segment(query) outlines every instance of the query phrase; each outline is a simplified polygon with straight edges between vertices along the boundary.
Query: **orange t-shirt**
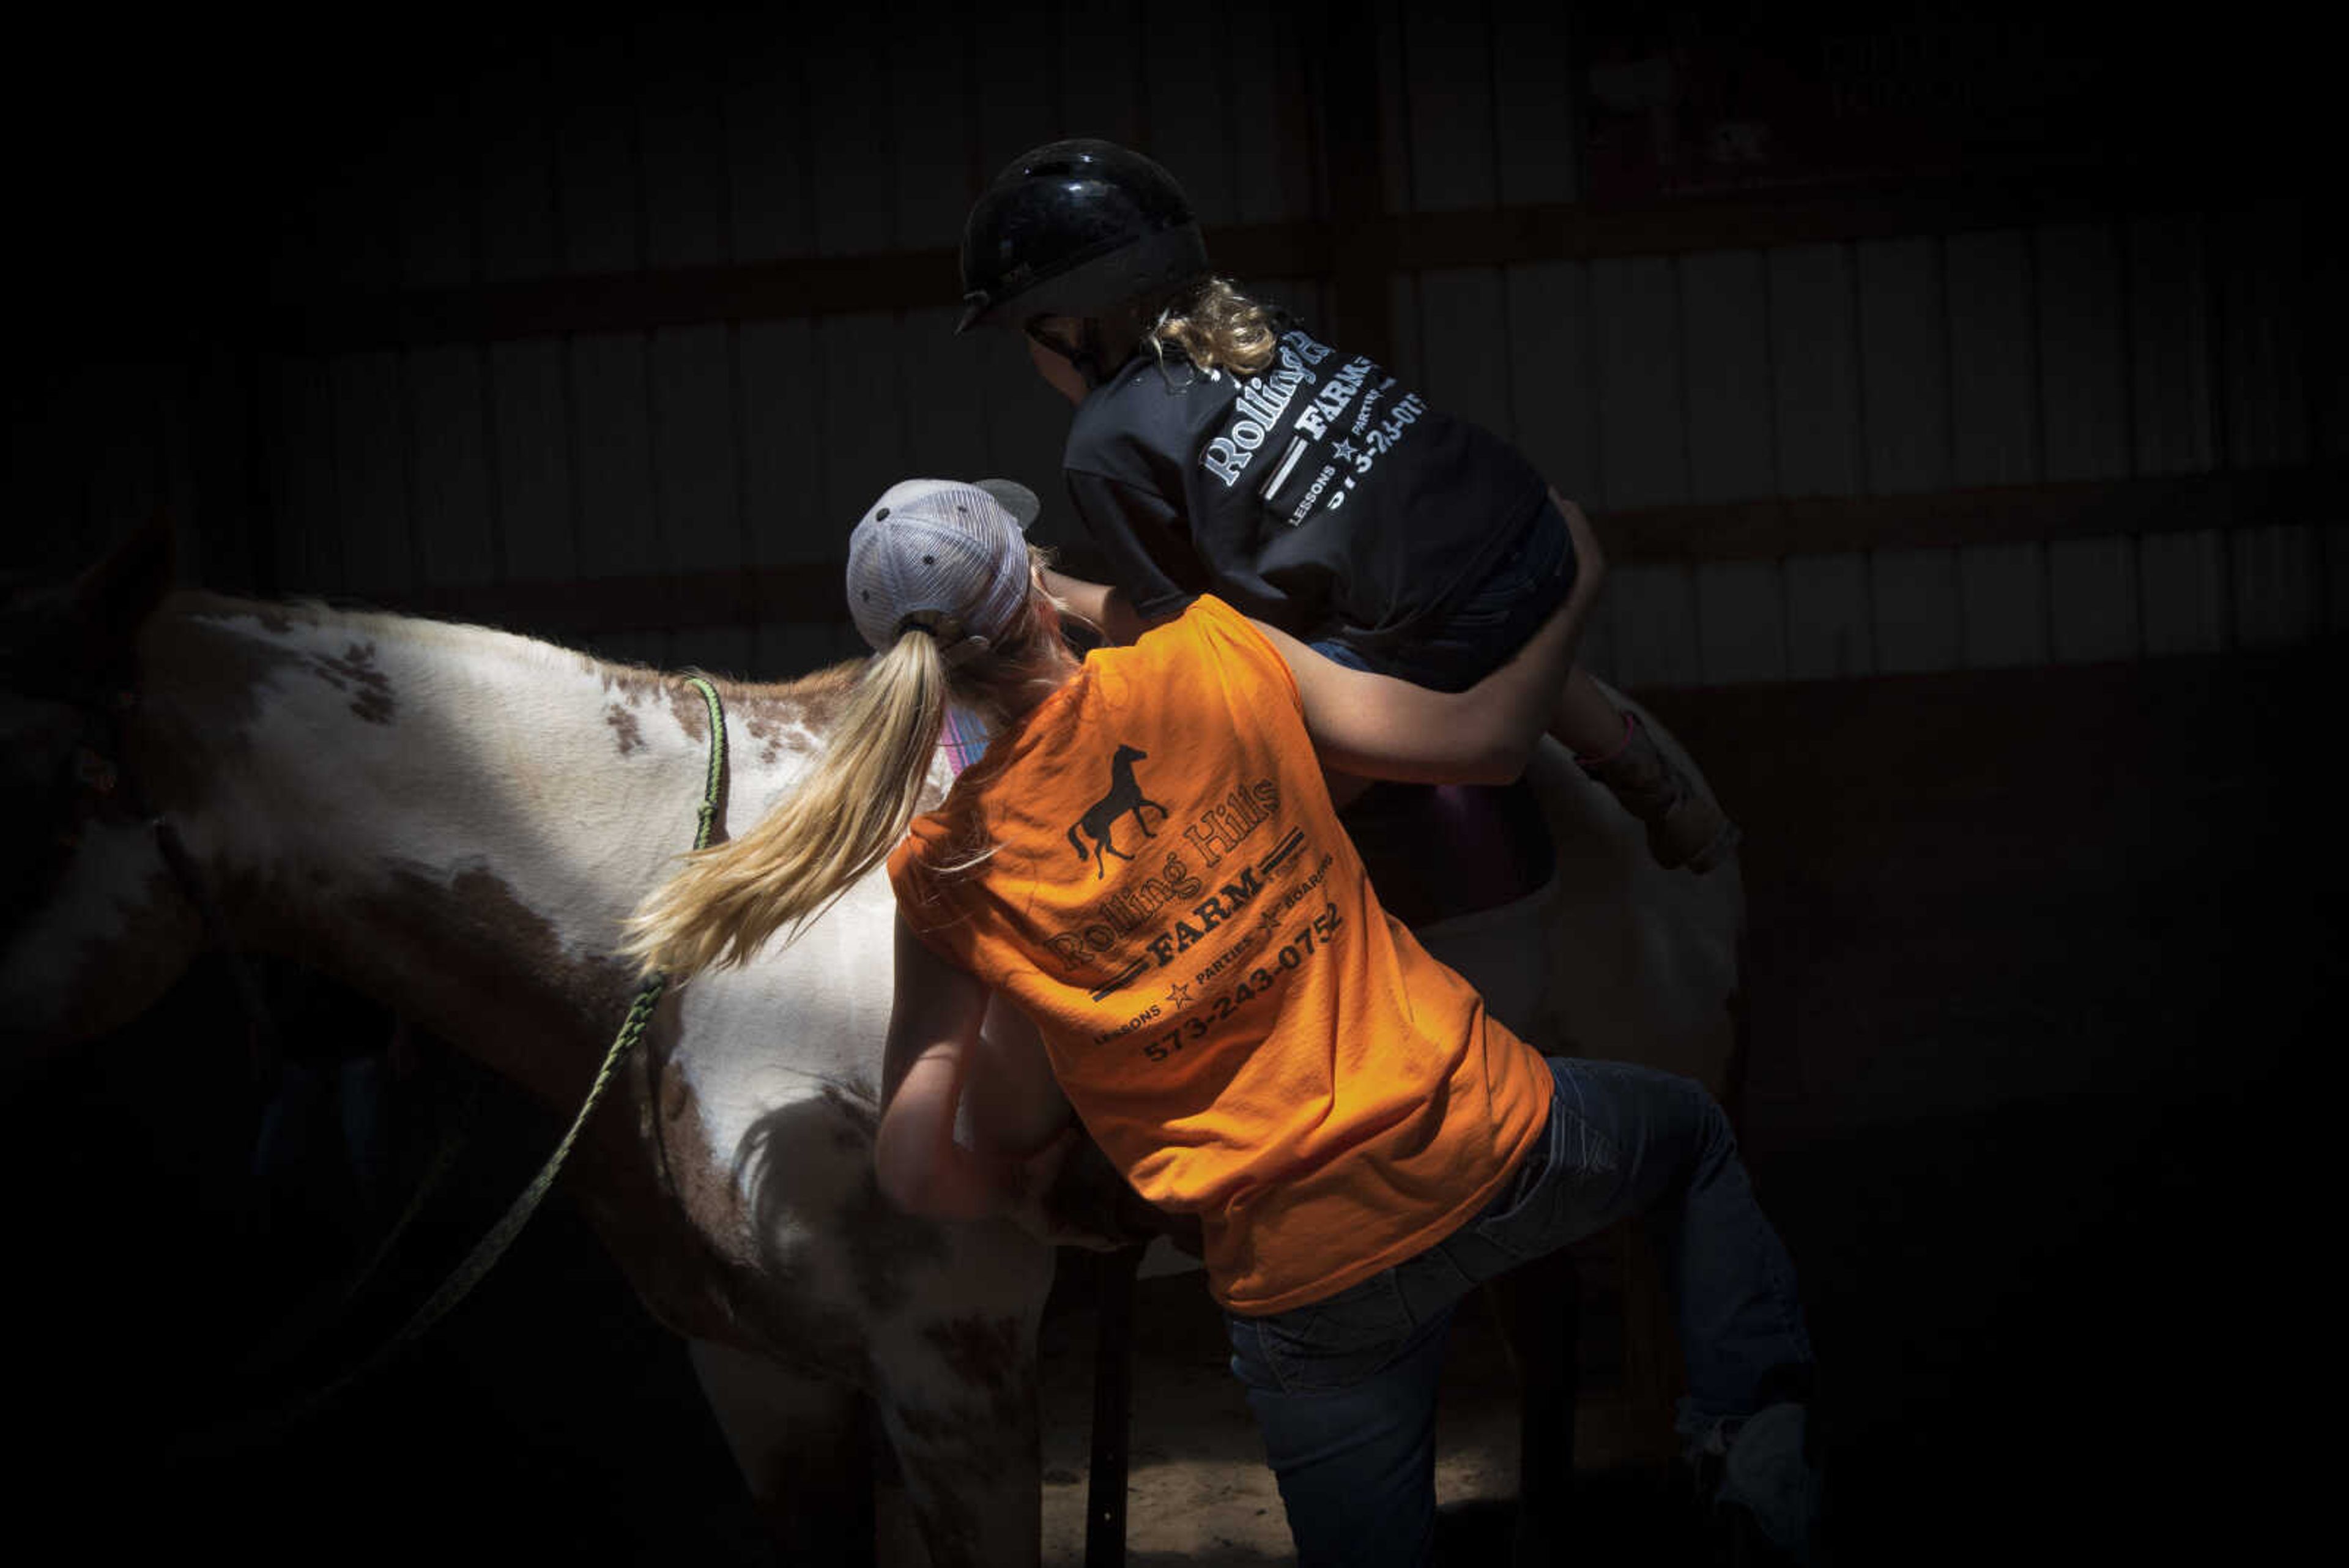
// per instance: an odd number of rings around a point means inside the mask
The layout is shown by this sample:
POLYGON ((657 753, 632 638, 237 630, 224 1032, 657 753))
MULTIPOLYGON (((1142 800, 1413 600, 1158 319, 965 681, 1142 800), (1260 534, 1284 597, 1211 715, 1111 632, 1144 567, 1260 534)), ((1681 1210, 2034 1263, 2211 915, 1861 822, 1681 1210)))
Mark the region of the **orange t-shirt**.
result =
POLYGON ((1218 599, 1206 597, 1130 648, 1100 649, 959 779, 939 811, 919 818, 888 861, 902 914, 933 949, 1008 994, 1039 1025, 1057 1076, 1091 1135, 1146 1199, 1201 1219, 1211 1292, 1236 1313, 1263 1314, 1318 1300, 1432 1245, 1490 1201, 1545 1127, 1552 1081, 1538 1054, 1488 1015, 1476 992, 1382 911, 1331 805, 1286 661, 1250 623, 1218 599), (949 868, 983 845, 994 853, 960 871, 949 868))

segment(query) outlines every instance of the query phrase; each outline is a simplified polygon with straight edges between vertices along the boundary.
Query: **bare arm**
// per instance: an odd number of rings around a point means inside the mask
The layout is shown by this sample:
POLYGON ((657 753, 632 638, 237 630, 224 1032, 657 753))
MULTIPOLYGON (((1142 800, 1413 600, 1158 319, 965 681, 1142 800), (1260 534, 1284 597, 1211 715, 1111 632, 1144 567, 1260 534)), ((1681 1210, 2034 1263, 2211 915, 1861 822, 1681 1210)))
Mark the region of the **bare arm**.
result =
MULTIPOLYGON (((940 1219, 983 1220, 1008 1214, 1042 1189, 1071 1141, 1065 1106, 1046 1065, 1039 1077, 1020 1064, 992 1074, 977 1107, 985 1117, 1009 1125, 1021 1119, 1060 1129, 1040 1149, 1007 1154, 966 1147, 956 1138, 956 1121, 974 1059, 988 1073, 980 1033, 988 1016, 989 991, 978 979, 936 955, 899 918, 896 923, 895 998, 883 1063, 883 1111, 874 1152, 876 1177, 885 1195, 903 1210, 940 1219), (1006 1097, 1023 1089, 1040 1104, 1019 1106, 1006 1097)), ((1023 1044, 1016 1039, 999 1043, 1008 1054, 1023 1044)))
POLYGON ((1257 623, 1288 663, 1299 685, 1308 726, 1325 767, 1340 774, 1411 782, 1504 784, 1519 777, 1558 702, 1590 605, 1605 572, 1602 554, 1581 511, 1552 492, 1568 523, 1578 559, 1577 581, 1566 600, 1511 660, 1464 692, 1444 693, 1337 664, 1286 633, 1257 623))
POLYGON ((973 1146, 985 1152, 1021 1155, 1045 1145, 1071 1121, 1073 1113, 1054 1075, 1040 1035, 1032 1021, 1001 992, 992 992, 975 1054, 973 1072, 962 1097, 973 1146))
POLYGON ((1152 624, 1136 612, 1122 588, 1092 583, 1046 567, 1042 574, 1048 591, 1065 602, 1076 615, 1094 625, 1113 644, 1131 644, 1152 624))

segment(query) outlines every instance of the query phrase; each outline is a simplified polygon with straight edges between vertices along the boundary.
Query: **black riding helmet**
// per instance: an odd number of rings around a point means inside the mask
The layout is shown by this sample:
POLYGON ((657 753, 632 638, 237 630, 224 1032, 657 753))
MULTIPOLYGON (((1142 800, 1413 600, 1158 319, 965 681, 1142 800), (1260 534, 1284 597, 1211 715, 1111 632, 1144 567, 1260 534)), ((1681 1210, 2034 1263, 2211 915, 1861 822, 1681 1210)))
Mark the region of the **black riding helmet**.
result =
POLYGON ((960 255, 966 309, 957 331, 996 323, 1021 326, 1050 315, 1085 318, 1087 342, 1071 346, 1042 336, 1037 339, 1071 358, 1092 384, 1114 367, 1106 350, 1130 352, 1143 317, 1209 269, 1206 247, 1190 205, 1175 181, 1157 162, 1101 139, 1073 139, 1040 145, 1012 161, 976 202, 967 221, 960 255))

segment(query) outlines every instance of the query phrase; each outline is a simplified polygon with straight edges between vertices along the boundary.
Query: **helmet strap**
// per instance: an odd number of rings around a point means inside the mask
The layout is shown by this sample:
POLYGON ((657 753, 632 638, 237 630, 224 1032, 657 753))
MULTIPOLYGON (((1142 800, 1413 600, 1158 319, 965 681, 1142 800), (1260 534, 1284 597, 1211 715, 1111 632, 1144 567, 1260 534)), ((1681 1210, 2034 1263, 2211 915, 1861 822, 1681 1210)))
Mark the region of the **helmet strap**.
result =
POLYGON ((1076 369, 1089 389, 1100 387, 1119 370, 1138 347, 1140 334, 1133 309, 1119 308, 1112 320, 1091 317, 1079 318, 1077 339, 1072 343, 1044 328, 1040 316, 1027 324, 1025 329, 1030 338, 1069 362, 1076 369))

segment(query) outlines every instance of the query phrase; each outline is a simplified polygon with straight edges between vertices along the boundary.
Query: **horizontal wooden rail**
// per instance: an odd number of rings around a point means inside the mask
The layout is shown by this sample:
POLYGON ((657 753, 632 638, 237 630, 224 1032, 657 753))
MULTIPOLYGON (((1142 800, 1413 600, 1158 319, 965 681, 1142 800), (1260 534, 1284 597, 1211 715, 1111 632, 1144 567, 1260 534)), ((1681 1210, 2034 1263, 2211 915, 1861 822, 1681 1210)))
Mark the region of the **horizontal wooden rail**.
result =
MULTIPOLYGON (((1698 563, 1770 559, 1854 550, 1948 547, 2319 522, 2337 517, 2349 463, 2332 462, 2296 467, 1896 496, 1791 499, 1599 512, 1593 520, 1611 563, 1698 563)), ((766 623, 823 623, 840 616, 841 566, 832 562, 667 575, 436 586, 396 597, 400 608, 564 635, 766 623)))
POLYGON ((2341 514, 2349 462, 2333 461, 2298 466, 1889 495, 1767 499, 1596 513, 1593 519, 1610 560, 1718 562, 1848 551, 1998 545, 2331 520, 2341 514))
MULTIPOLYGON (((2068 221, 2091 221, 2199 206, 2176 182, 2100 170, 2011 179, 1968 179, 1594 207, 1565 203, 1371 216, 1338 224, 1326 218, 1216 228, 1208 237, 1217 267, 1244 278, 1345 276, 1933 234, 2068 221)), ((257 327, 260 343, 284 352, 325 353, 491 341, 568 333, 618 333, 724 322, 951 306, 960 296, 956 251, 944 247, 873 254, 806 257, 613 275, 564 276, 315 301, 267 309, 257 327)))
MULTIPOLYGON (((2344 639, 2333 635, 2299 646, 2139 659, 1711 687, 1649 688, 1642 695, 1703 763, 1714 785, 1746 808, 1807 819, 1818 831, 1845 839, 1855 860, 1867 853, 1868 830, 1882 824, 1945 821, 1986 807, 2013 822, 2042 821, 2056 837, 2118 833, 2126 842, 2136 792, 2155 790, 2178 802, 2207 801, 2273 770, 2302 779, 2312 800, 2325 776, 2323 713, 2333 703, 2344 639), (1839 759, 1832 780, 1803 763, 1816 756, 1839 759), (1863 767, 1874 776, 1868 788, 1848 789, 1848 771, 1863 767)), ((1958 835, 1950 845, 1954 870, 1971 847, 1958 835)), ((1879 907, 1876 919, 1898 919, 1894 899, 1879 907)), ((2334 854, 2331 844, 2305 846, 2312 857, 2334 854)), ((1785 871, 1820 878, 1819 867, 1787 866, 1785 871)), ((2139 853, 2167 850, 2147 838, 2139 853)))
POLYGON ((482 622, 557 638, 634 631, 764 624, 823 624, 844 618, 843 566, 835 563, 746 567, 663 576, 631 576, 431 586, 409 593, 370 597, 388 607, 460 620, 482 622))

